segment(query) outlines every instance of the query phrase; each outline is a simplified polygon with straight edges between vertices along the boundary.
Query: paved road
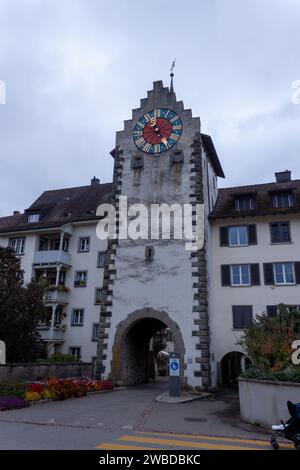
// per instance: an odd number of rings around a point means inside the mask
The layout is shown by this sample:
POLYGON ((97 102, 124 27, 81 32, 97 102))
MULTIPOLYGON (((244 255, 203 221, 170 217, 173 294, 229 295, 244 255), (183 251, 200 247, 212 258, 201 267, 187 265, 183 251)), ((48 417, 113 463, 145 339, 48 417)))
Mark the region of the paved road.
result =
POLYGON ((238 418, 238 399, 231 393, 223 393, 215 398, 179 404, 156 403, 154 398, 166 388, 165 381, 154 384, 135 387, 113 392, 93 395, 79 399, 73 399, 60 402, 49 402, 39 403, 25 409, 0 412, 0 449, 68 449, 123 448, 149 447, 154 448, 209 448, 252 447, 267 448, 269 433, 265 430, 244 424, 238 418), (226 439, 217 437, 226 435, 226 439))

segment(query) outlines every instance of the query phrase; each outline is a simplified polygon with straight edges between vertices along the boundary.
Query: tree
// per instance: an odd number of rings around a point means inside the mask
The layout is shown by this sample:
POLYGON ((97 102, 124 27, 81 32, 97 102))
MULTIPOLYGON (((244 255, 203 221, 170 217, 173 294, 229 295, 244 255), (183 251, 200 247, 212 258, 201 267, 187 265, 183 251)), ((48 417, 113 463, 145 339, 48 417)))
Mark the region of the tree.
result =
POLYGON ((6 248, 0 247, 0 339, 6 343, 6 354, 8 362, 28 362, 33 361, 40 357, 44 351, 44 347, 37 329, 39 323, 47 318, 47 312, 43 302, 43 291, 39 285, 32 282, 25 286, 24 281, 24 273, 21 268, 21 264, 19 259, 10 248, 6 248))
POLYGON ((257 316, 253 323, 238 343, 244 348, 247 354, 253 362, 254 366, 275 372, 283 370, 291 365, 292 354, 293 352, 292 346, 293 342, 299 335, 300 316, 300 311, 295 309, 290 311, 282 303, 279 307, 279 314, 275 317, 269 317, 265 315, 257 316))

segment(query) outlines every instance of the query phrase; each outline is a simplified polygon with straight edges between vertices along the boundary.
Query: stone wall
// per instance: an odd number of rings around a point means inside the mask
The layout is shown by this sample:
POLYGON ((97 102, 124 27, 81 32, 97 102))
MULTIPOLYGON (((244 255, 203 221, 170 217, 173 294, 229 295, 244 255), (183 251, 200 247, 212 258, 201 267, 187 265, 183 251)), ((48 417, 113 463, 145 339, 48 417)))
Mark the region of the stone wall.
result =
POLYGON ((289 400, 295 403, 300 402, 300 384, 285 382, 262 381, 251 379, 239 379, 240 410, 242 419, 253 424, 257 424, 270 427, 274 424, 280 424, 281 420, 285 421, 290 417, 287 407, 287 401, 289 400))
POLYGON ((22 381, 26 380, 33 381, 41 379, 45 377, 57 377, 61 378, 76 377, 92 377, 92 363, 58 363, 54 364, 46 363, 25 363, 27 364, 13 363, 4 365, 0 365, 0 382, 7 381, 22 381))

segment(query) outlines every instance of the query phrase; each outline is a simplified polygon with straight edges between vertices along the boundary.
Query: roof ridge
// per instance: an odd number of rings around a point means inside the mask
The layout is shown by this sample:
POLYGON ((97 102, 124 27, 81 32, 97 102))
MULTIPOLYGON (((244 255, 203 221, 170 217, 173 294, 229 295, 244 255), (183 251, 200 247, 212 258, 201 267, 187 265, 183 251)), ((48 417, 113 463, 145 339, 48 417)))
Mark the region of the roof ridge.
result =
POLYGON ((265 183, 249 184, 238 186, 231 186, 222 188, 218 188, 218 191, 227 190, 231 190, 244 188, 255 187, 259 187, 269 185, 280 185, 289 184, 295 182, 300 182, 300 179, 295 179, 288 181, 279 183, 275 181, 265 183))

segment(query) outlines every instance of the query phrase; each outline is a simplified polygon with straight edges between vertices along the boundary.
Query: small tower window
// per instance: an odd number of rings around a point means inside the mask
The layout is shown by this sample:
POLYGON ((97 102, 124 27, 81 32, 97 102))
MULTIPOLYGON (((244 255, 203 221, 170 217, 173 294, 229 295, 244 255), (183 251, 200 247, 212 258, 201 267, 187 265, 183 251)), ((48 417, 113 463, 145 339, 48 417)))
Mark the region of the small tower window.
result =
POLYGON ((131 164, 131 168, 135 170, 136 169, 142 169, 144 165, 143 158, 144 157, 140 154, 139 154, 132 156, 131 164))
POLYGON ((148 262, 149 261, 153 260, 154 256, 154 247, 152 246, 146 246, 145 249, 145 258, 148 262))
POLYGON ((183 152, 184 151, 176 149, 178 150, 174 150, 171 154, 171 165, 174 164, 179 164, 183 163, 184 158, 183 157, 183 152))

